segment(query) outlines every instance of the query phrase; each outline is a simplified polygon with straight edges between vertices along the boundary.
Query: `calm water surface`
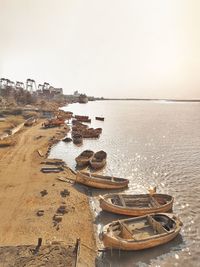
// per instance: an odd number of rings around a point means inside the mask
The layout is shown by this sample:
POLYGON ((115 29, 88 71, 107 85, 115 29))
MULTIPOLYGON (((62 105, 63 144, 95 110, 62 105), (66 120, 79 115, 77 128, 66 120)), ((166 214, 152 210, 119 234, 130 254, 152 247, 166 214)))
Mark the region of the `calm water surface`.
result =
MULTIPOLYGON (((102 172, 113 175, 129 178, 130 182, 129 189, 125 192, 140 193, 146 193, 150 185, 157 187, 157 192, 170 194, 175 197, 174 212, 179 215, 184 224, 181 234, 172 242, 162 246, 139 252, 121 252, 115 251, 105 254, 98 262, 99 266, 114 266, 118 267, 141 266, 200 266, 200 147, 200 103, 176 103, 160 101, 156 102, 134 101, 99 101, 86 104, 72 104, 63 109, 73 111, 74 114, 89 115, 92 119, 91 127, 103 127, 103 132, 101 136, 98 140, 84 140, 82 147, 76 147, 74 144, 61 142, 54 147, 51 152, 50 157, 56 157, 64 159, 70 167, 75 168, 75 163, 74 158, 84 150, 89 149, 96 151, 103 149, 108 153, 107 166, 102 172), (95 121, 95 116, 105 116, 105 122, 95 121)), ((97 212, 95 222, 99 230, 105 224, 119 217, 103 212, 97 212)), ((97 202, 95 196, 100 192, 96 190, 91 190, 90 193, 94 196, 93 200, 96 205, 97 202)))

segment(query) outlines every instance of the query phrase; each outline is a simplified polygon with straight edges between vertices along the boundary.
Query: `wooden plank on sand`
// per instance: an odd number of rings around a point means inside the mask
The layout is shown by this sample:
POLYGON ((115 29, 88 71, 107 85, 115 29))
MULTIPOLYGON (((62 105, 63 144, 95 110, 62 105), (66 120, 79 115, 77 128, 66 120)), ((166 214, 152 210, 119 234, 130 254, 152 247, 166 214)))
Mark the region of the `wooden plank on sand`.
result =
POLYGON ((38 149, 37 151, 40 157, 44 157, 44 155, 41 150, 38 149))

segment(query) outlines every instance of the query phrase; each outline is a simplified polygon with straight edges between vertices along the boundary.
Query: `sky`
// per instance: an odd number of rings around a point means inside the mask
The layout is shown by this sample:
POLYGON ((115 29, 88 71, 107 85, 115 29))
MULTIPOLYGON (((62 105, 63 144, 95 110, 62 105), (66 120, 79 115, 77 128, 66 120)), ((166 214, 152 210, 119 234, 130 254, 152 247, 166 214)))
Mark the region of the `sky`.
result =
POLYGON ((35 79, 38 84, 45 81, 56 87, 62 87, 65 94, 71 94, 76 90, 91 95, 109 97, 156 98, 193 99, 200 98, 200 0, 195 0, 0 0, 0 77, 9 78, 13 80, 25 81, 27 77, 35 79))

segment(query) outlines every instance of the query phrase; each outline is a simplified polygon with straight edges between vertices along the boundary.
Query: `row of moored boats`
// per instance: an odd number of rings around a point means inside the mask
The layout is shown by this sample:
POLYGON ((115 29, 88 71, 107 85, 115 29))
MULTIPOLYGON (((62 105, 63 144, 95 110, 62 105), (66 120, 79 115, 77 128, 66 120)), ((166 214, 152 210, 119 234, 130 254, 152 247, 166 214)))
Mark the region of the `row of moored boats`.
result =
MULTIPOLYGON (((174 199, 172 196, 165 194, 158 194, 152 191, 148 194, 120 194, 116 193, 103 195, 99 197, 100 208, 104 211, 122 215, 132 216, 128 219, 114 221, 104 227, 100 235, 100 238, 103 242, 105 248, 110 249, 135 250, 145 249, 166 243, 175 238, 181 230, 182 223, 179 218, 172 213, 174 199)), ((76 182, 95 188, 104 189, 123 189, 127 187, 129 182, 128 179, 89 173, 81 171, 76 173, 76 182)))
MULTIPOLYGON (((179 233, 183 224, 178 217, 172 213, 174 199, 171 195, 155 193, 155 190, 150 190, 148 194, 125 194, 113 193, 99 196, 99 200, 100 208, 104 211, 121 215, 131 216, 130 218, 121 220, 114 221, 104 226, 103 230, 100 234, 100 238, 103 242, 105 248, 110 249, 135 250, 139 250, 154 247, 168 242, 175 238, 179 233)), ((83 171, 78 171, 76 174, 76 182, 91 187, 101 189, 107 189, 111 190, 116 189, 124 189, 128 187, 129 181, 128 179, 111 176, 102 175, 83 171)), ((104 151, 99 151, 95 153, 90 150, 85 150, 75 159, 78 167, 82 168, 89 167, 95 170, 101 169, 105 166, 107 158, 107 153, 104 151)), ((82 122, 90 122, 88 116, 75 116, 76 121, 72 121, 72 135, 79 134, 82 136, 90 131, 82 122)), ((95 133, 94 129, 92 128, 90 137, 95 133)))

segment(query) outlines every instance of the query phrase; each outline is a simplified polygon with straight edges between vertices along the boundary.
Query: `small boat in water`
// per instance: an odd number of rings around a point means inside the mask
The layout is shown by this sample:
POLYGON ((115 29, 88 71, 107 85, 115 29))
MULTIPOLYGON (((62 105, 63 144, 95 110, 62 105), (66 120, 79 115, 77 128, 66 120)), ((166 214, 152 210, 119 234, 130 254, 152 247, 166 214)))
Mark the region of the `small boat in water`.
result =
POLYGON ((95 117, 96 120, 104 121, 104 117, 95 117))
POLYGON ((76 182, 92 187, 96 188, 107 189, 117 189, 126 188, 128 185, 129 181, 128 179, 120 178, 109 176, 105 176, 97 174, 93 174, 85 172, 77 172, 76 177, 76 182))
POLYGON ((64 142, 71 142, 73 140, 71 138, 67 137, 66 137, 61 140, 64 142))
POLYGON ((91 121, 91 119, 87 116, 75 115, 75 119, 80 122, 85 122, 90 123, 91 121))
POLYGON ((172 196, 164 194, 140 194, 136 195, 118 194, 107 194, 103 196, 100 196, 100 206, 103 210, 114 213, 132 216, 141 216, 153 213, 163 212, 167 212, 171 210, 172 210, 173 203, 174 199, 172 196))
POLYGON ((99 169, 104 167, 106 163, 107 153, 105 151, 101 150, 101 151, 96 152, 93 157, 90 161, 90 164, 93 169, 99 169))
POLYGON ((100 239, 103 241, 105 248, 111 249, 132 250, 140 250, 157 246, 169 242, 177 236, 181 229, 182 223, 179 218, 173 214, 163 213, 158 214, 154 214, 133 218, 115 221, 111 223, 104 226, 103 231, 100 235, 100 239))
POLYGON ((86 150, 82 152, 79 156, 75 158, 77 165, 77 166, 81 167, 89 165, 89 162, 92 158, 94 154, 94 152, 90 150, 86 150))
POLYGON ((73 143, 79 145, 77 144, 82 144, 83 140, 83 138, 81 134, 77 133, 73 133, 72 137, 73 143))

